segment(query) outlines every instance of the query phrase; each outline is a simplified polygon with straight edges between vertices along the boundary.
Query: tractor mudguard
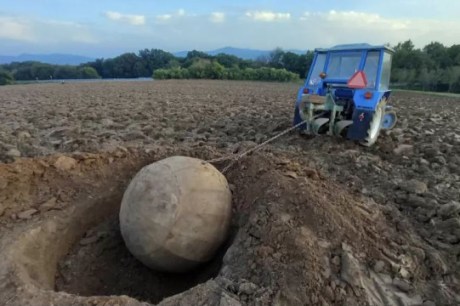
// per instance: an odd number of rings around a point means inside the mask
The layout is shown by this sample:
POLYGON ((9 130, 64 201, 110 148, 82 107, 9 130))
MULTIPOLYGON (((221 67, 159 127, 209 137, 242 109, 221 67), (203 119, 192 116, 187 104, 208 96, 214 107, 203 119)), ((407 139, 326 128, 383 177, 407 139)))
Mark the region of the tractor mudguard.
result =
POLYGON ((384 98, 388 99, 391 93, 391 91, 372 91, 372 96, 369 100, 365 98, 365 93, 370 91, 366 89, 358 89, 360 90, 355 90, 355 92, 353 98, 354 103, 356 108, 358 109, 362 109, 375 111, 376 107, 383 97, 384 98))
POLYGON ((377 106, 380 101, 384 98, 388 99, 392 91, 376 91, 372 92, 372 96, 370 99, 366 99, 364 95, 370 90, 364 89, 355 90, 354 99, 355 108, 352 119, 353 123, 348 130, 347 135, 348 138, 354 140, 362 140, 366 138, 369 127, 377 106))
POLYGON ((353 123, 349 128, 347 134, 347 138, 354 140, 364 140, 367 136, 367 132, 369 128, 374 112, 366 109, 358 109, 358 108, 354 110, 352 119, 353 123))

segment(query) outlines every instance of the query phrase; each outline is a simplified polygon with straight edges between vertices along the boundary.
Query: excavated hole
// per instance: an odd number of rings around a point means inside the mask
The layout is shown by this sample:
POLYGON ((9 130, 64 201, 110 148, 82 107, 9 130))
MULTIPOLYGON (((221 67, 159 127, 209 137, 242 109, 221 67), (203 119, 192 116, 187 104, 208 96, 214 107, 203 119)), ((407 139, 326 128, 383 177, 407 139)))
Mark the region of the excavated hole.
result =
POLYGON ((118 221, 119 209, 124 191, 133 174, 131 171, 125 171, 117 180, 105 182, 99 190, 94 190, 79 196, 63 210, 50 211, 48 215, 40 217, 18 229, 7 239, 0 242, 0 257, 4 256, 9 260, 4 264, 7 270, 13 271, 14 277, 9 277, 7 287, 13 288, 19 284, 27 289, 30 295, 43 295, 50 300, 61 299, 61 305, 75 297, 59 293, 69 293, 83 298, 96 296, 103 297, 125 295, 144 302, 157 303, 165 298, 185 291, 216 276, 221 271, 223 256, 232 243, 237 231, 236 221, 237 215, 233 216, 231 229, 229 237, 211 261, 200 266, 188 273, 174 274, 154 271, 145 266, 131 255, 125 245, 120 233, 118 221))
MULTIPOLYGON (((55 290, 75 294, 81 296, 97 296, 126 295, 141 301, 157 303, 165 298, 185 291, 197 285, 217 276, 222 266, 222 260, 226 251, 230 246, 238 228, 232 223, 229 237, 210 262, 204 264, 187 273, 167 273, 152 270, 145 266, 132 255, 126 247, 120 232, 118 216, 122 195, 119 191, 119 194, 109 196, 111 204, 106 200, 101 201, 102 205, 97 204, 92 207, 109 206, 105 214, 100 214, 99 219, 94 221, 91 225, 82 230, 80 235, 73 242, 66 255, 58 261, 55 278, 55 290)), ((94 209, 89 208, 84 214, 88 215, 94 213, 94 209)), ((233 221, 237 218, 233 216, 233 221)))
POLYGON ((88 230, 82 238, 73 246, 68 255, 59 261, 56 279, 56 290, 84 296, 109 295, 126 295, 142 301, 157 303, 166 297, 174 295, 187 290, 216 276, 221 267, 222 258, 229 244, 224 245, 218 252, 213 260, 187 273, 177 274, 159 272, 149 269, 131 255, 124 243, 119 229, 118 214, 108 218, 98 225, 88 230))

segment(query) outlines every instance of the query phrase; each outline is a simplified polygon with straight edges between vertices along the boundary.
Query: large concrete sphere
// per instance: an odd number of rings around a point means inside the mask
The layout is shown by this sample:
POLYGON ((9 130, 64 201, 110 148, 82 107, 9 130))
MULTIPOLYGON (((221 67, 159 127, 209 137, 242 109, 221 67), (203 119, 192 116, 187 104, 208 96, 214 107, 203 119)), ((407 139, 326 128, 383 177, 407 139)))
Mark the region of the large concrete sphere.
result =
POLYGON ((152 269, 173 272, 184 272, 202 263, 210 260, 227 236, 231 218, 231 193, 226 178, 213 166, 198 159, 188 157, 174 156, 154 163, 144 167, 133 179, 124 194, 119 215, 121 232, 127 247, 136 258, 152 269))

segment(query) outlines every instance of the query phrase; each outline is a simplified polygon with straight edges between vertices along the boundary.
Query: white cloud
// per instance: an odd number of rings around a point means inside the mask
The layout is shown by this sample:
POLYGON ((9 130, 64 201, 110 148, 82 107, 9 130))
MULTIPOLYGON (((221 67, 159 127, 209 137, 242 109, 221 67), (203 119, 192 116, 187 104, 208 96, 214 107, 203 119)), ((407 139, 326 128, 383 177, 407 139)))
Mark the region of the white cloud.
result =
POLYGON ((158 21, 167 21, 171 19, 172 17, 172 15, 170 14, 164 14, 162 15, 157 15, 156 18, 158 21))
MULTIPOLYGON (((305 50, 317 47, 330 47, 338 44, 364 42, 375 44, 389 43, 393 45, 411 38, 417 48, 422 47, 432 41, 438 41, 448 46, 459 42, 460 19, 448 19, 395 17, 381 13, 373 13, 348 10, 344 11, 334 10, 323 12, 277 12, 260 9, 238 15, 217 10, 212 13, 196 15, 188 11, 174 10, 152 18, 154 22, 150 23, 146 19, 143 27, 117 27, 110 23, 96 26, 70 21, 54 21, 16 16, 0 15, 0 53, 19 53, 31 50, 46 52, 70 52, 87 54, 91 52, 95 56, 106 54, 113 56, 128 50, 135 51, 149 46, 153 40, 158 47, 169 51, 188 50, 210 50, 224 46, 270 50, 278 46, 284 49, 298 49, 305 50), (210 26, 210 22, 221 22, 217 26, 210 26)), ((123 14, 111 14, 119 22, 123 21, 123 14)))
POLYGON ((347 11, 332 10, 327 12, 309 11, 296 14, 288 12, 284 13, 269 12, 265 10, 245 12, 241 17, 224 13, 225 21, 217 27, 210 27, 209 23, 215 16, 210 13, 205 19, 202 15, 195 17, 189 15, 180 22, 170 22, 161 29, 162 36, 157 38, 158 43, 170 50, 194 49, 205 50, 210 50, 228 45, 237 47, 269 50, 279 46, 285 49, 296 49, 305 50, 320 47, 331 47, 338 44, 357 43, 383 44, 388 43, 395 45, 399 42, 411 39, 417 47, 422 47, 435 39, 447 45, 458 43, 458 33, 460 33, 460 20, 450 21, 446 20, 442 21, 431 19, 397 18, 374 13, 347 10, 347 11))
POLYGON ((289 20, 291 16, 290 13, 284 13, 268 11, 247 11, 245 15, 250 18, 257 21, 269 22, 283 20, 289 20))
POLYGON ((194 15, 187 14, 185 10, 184 9, 180 9, 173 13, 170 13, 158 15, 155 18, 158 23, 165 23, 174 19, 186 16, 189 17, 193 16, 194 15))
POLYGON ((106 17, 111 20, 120 22, 125 23, 137 26, 146 24, 146 20, 145 16, 141 15, 136 15, 124 14, 117 12, 111 11, 107 11, 105 14, 106 17))
POLYGON ((75 43, 94 44, 100 41, 93 35, 91 30, 87 26, 74 22, 70 21, 50 20, 42 21, 34 20, 34 27, 38 29, 34 34, 42 41, 46 41, 50 43, 58 43, 62 41, 77 42, 75 43), (44 37, 47 31, 54 33, 53 37, 44 37))
POLYGON ((311 13, 309 12, 304 12, 300 18, 300 20, 308 20, 308 19, 311 15, 311 13))
POLYGON ((332 9, 325 17, 328 21, 337 22, 352 22, 356 24, 376 25, 380 25, 385 24, 391 28, 400 30, 408 27, 409 23, 408 21, 393 19, 382 18, 380 15, 353 11, 346 11, 338 12, 332 9))
POLYGON ((332 10, 328 12, 306 12, 299 19, 297 23, 302 29, 315 26, 315 30, 310 33, 308 37, 309 41, 316 46, 327 47, 336 44, 358 42, 367 42, 373 44, 377 44, 390 43, 394 45, 399 42, 411 39, 417 47, 422 47, 432 41, 438 41, 447 45, 458 43, 458 39, 457 35, 460 31, 460 20, 439 20, 428 18, 402 18, 386 17, 376 13, 371 13, 355 11, 342 11, 332 10))
POLYGON ((0 38, 21 41, 34 41, 33 29, 30 24, 15 18, 5 17, 0 17, 0 38))
POLYGON ((225 13, 221 12, 215 12, 211 13, 209 20, 214 23, 223 23, 225 20, 225 13))
POLYGON ((0 16, 0 39, 6 39, 19 42, 27 42, 35 45, 46 44, 51 45, 61 43, 71 42, 89 44, 93 44, 99 42, 94 35, 93 35, 88 27, 81 24, 69 21, 47 20, 42 20, 20 17, 6 17, 0 16), (49 35, 49 33, 53 33, 53 35, 49 35))
POLYGON ((71 41, 80 43, 91 44, 95 44, 99 42, 99 40, 92 34, 88 32, 76 32, 78 33, 74 33, 69 37, 71 41))

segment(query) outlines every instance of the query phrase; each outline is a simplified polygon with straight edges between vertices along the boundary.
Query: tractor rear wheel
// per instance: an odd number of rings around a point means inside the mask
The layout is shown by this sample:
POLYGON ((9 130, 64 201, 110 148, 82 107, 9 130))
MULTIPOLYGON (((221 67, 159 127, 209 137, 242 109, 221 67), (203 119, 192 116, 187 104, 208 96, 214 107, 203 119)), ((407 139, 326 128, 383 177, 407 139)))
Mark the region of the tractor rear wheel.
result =
POLYGON ((367 132, 367 136, 361 141, 360 142, 361 145, 369 147, 373 145, 376 141, 380 133, 385 112, 385 107, 387 102, 386 98, 382 98, 378 104, 375 111, 370 123, 369 128, 367 132))

